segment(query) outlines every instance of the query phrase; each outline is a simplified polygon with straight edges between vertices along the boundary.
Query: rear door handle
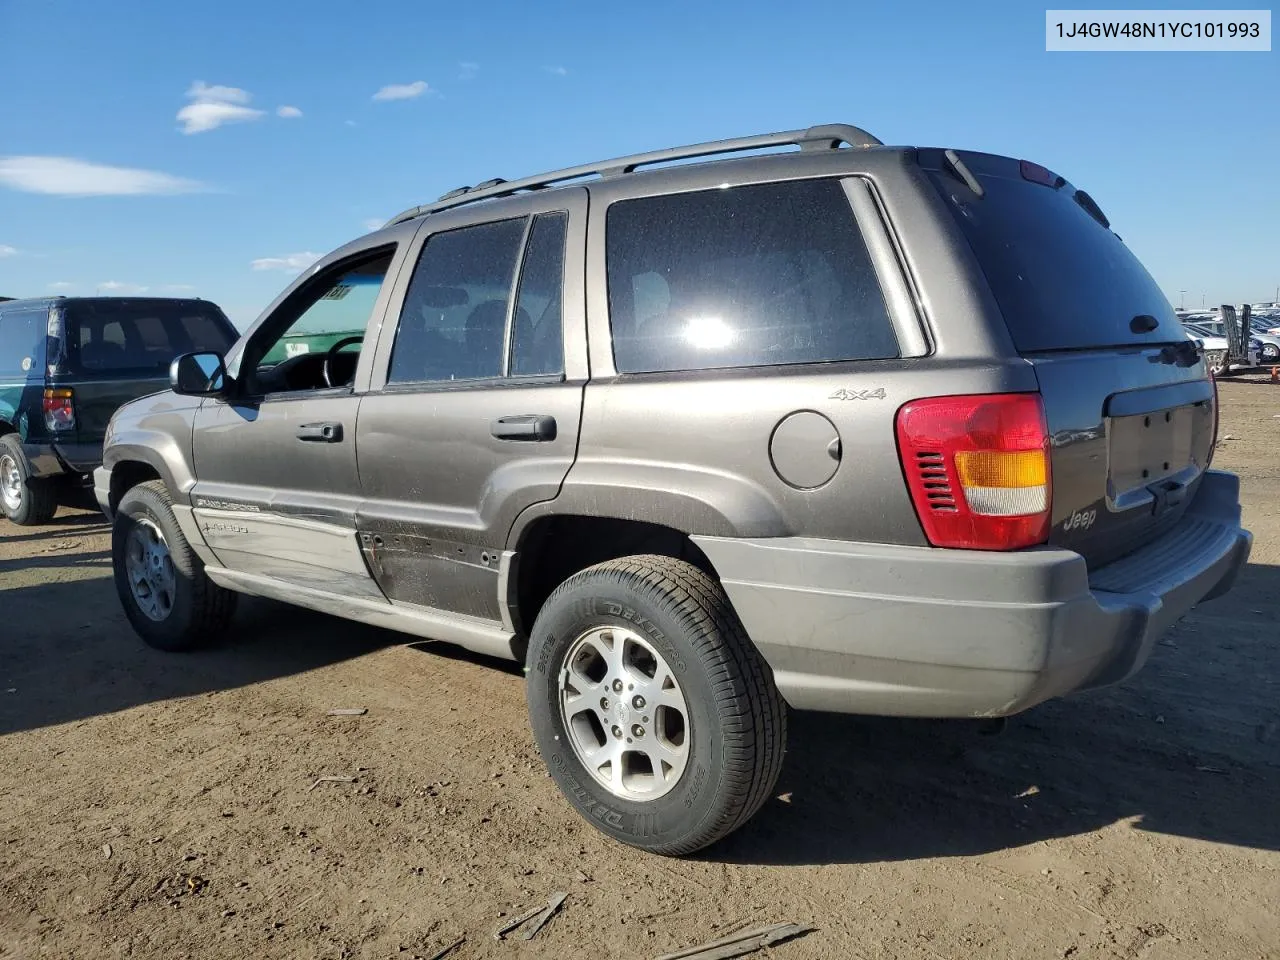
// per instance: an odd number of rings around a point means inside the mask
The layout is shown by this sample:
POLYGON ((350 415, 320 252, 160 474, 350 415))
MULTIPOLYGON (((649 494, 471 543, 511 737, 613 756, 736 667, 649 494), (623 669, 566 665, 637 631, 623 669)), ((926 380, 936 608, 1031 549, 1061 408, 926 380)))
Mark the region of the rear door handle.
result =
POLYGON ((342 424, 335 422, 304 424, 298 427, 296 435, 299 441, 333 443, 341 442, 343 434, 342 424))
POLYGON ((491 422, 491 434, 499 440, 518 441, 549 442, 555 440, 557 433, 557 426, 555 418, 549 415, 521 415, 503 417, 491 422))

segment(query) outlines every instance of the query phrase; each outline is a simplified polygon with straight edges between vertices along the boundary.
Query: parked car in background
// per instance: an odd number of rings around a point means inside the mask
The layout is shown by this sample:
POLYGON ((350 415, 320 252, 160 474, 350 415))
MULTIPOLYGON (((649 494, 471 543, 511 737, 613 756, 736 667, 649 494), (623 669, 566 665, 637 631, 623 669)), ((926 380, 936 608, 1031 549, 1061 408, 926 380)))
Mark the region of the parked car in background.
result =
POLYGON ((1203 322, 1190 322, 1183 320, 1183 326, 1188 337, 1199 343, 1210 373, 1215 376, 1227 375, 1257 366, 1262 352, 1262 342, 1255 337, 1249 339, 1246 354, 1241 363, 1229 363, 1230 345, 1224 332, 1217 332, 1213 326, 1203 322))
POLYGON ((1002 717, 1060 695, 1122 681, 1142 667, 1158 637, 1197 602, 1227 592, 1250 552, 1234 475, 1211 469, 1217 426, 1216 387, 1164 295, 1088 194, 1036 163, 974 151, 888 146, 856 127, 836 125, 655 152, 456 191, 328 254, 284 291, 229 352, 185 355, 173 365, 172 390, 117 411, 94 490, 113 526, 112 561, 123 610, 144 642, 176 652, 213 641, 228 628, 237 594, 259 595, 526 663, 527 719, 552 778, 587 821, 615 838, 662 854, 688 854, 734 831, 770 798, 786 750, 787 708, 930 717, 1002 717), (326 333, 337 337, 323 352, 280 347, 326 333), (789 145, 801 150, 733 160, 727 154, 789 145))
MULTIPOLYGON (((1257 343, 1258 362, 1269 364, 1280 361, 1280 335, 1268 334, 1265 326, 1256 318, 1251 318, 1250 324, 1251 350, 1253 344, 1257 343)), ((1216 317, 1204 318, 1198 317, 1189 321, 1191 325, 1207 334, 1226 339, 1226 326, 1224 321, 1216 317)))
POLYGON ((169 367, 175 356, 195 350, 226 350, 238 335, 222 311, 214 303, 196 299, 140 298, 57 298, 10 300, 0 304, 0 512, 15 524, 37 524, 49 520, 74 485, 84 483, 101 461, 102 445, 109 418, 122 403, 167 388, 169 367))
POLYGON ((1280 336, 1280 313, 1272 312, 1254 313, 1251 321, 1256 331, 1272 336, 1280 336))

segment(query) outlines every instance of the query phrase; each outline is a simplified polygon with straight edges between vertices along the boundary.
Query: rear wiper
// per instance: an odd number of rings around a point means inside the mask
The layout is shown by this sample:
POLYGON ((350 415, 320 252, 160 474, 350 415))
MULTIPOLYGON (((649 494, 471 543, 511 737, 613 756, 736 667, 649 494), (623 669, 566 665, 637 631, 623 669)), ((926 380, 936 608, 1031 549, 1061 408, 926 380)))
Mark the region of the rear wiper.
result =
POLYGON ((984 194, 984 189, 959 155, 952 149, 945 149, 944 157, 951 168, 977 197, 981 198, 984 194))
POLYGON ((1074 197, 1077 203, 1094 219, 1105 228, 1110 229, 1110 222, 1093 198, 1083 190, 1077 190, 1074 197))

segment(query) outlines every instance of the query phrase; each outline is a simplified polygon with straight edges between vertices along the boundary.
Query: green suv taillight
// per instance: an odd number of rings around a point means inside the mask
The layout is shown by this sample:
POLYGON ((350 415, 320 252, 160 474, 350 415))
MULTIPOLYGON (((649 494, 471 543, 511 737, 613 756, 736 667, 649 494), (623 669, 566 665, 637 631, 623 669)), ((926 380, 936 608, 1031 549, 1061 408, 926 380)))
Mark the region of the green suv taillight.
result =
POLYGON ((42 406, 46 428, 52 432, 65 432, 75 429, 74 392, 69 388, 46 388, 43 392, 42 406))

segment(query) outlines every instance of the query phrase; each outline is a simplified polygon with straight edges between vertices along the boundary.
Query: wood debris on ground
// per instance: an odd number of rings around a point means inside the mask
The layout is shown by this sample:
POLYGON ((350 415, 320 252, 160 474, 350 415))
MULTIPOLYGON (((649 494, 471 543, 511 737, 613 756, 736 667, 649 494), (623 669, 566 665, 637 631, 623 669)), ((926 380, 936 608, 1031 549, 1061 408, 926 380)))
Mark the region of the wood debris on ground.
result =
POLYGON ((813 927, 787 922, 783 922, 745 931, 702 944, 662 955, 655 960, 728 960, 771 947, 813 931, 813 927))
POLYGON ((333 782, 336 783, 353 783, 357 782, 357 778, 353 776, 321 776, 315 780, 307 792, 312 791, 323 783, 333 782))
POLYGON ((556 913, 567 898, 567 893, 559 892, 552 895, 546 904, 531 909, 508 922, 494 933, 494 939, 500 941, 505 940, 509 934, 527 923, 530 925, 521 933, 521 939, 528 941, 534 938, 556 913))
POLYGON ((450 954, 459 947, 466 942, 466 935, 459 937, 430 956, 427 960, 441 960, 450 954))

